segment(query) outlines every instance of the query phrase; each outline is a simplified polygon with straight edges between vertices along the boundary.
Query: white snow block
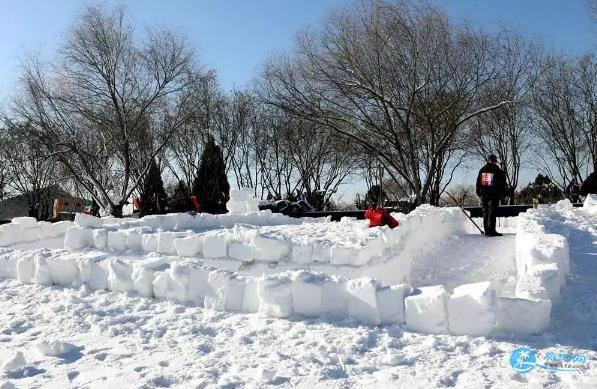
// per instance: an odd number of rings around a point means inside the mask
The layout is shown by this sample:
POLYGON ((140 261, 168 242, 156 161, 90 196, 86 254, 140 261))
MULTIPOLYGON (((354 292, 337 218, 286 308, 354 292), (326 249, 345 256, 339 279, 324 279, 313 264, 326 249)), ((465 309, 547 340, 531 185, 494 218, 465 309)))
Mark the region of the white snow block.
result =
POLYGON ((204 307, 208 309, 213 309, 219 311, 224 311, 226 308, 227 292, 230 275, 227 271, 215 270, 209 273, 208 284, 204 300, 204 307))
POLYGON ((80 213, 76 213, 74 223, 79 226, 89 228, 97 228, 102 227, 103 224, 102 219, 97 217, 86 214, 80 213))
POLYGON ((543 285, 542 279, 539 277, 526 275, 518 276, 515 292, 515 296, 520 298, 529 299, 549 299, 550 297, 549 293, 543 285))
POLYGON ((87 284, 91 290, 106 290, 108 287, 108 274, 107 263, 103 262, 92 262, 87 284))
POLYGON ((406 327, 412 331, 431 334, 440 334, 448 332, 448 320, 447 301, 448 295, 443 285, 424 287, 415 289, 412 294, 405 298, 405 309, 406 327))
POLYGON ((337 246, 335 245, 331 247, 330 254, 330 265, 341 265, 358 266, 357 262, 357 258, 359 254, 359 250, 351 247, 337 246))
POLYGON ((304 264, 308 264, 312 262, 313 246, 308 244, 303 244, 293 243, 292 248, 291 254, 291 258, 292 262, 304 264))
POLYGON ((346 285, 346 289, 350 296, 348 303, 348 316, 362 323, 374 325, 380 324, 381 320, 379 314, 377 298, 377 291, 380 286, 376 280, 369 278, 361 278, 357 279, 349 280, 346 285))
POLYGON ((243 262, 252 262, 254 257, 253 248, 250 244, 242 242, 233 241, 228 244, 228 257, 239 260, 243 262))
POLYGON ((194 263, 187 263, 188 270, 189 276, 189 301, 199 306, 203 306, 204 302, 205 295, 208 288, 208 282, 209 274, 213 269, 194 263))
POLYGON ((252 277, 246 279, 245 292, 243 298, 242 311, 249 313, 255 313, 259 311, 259 307, 258 280, 252 277))
POLYGON ((187 235, 186 233, 176 232, 171 232, 159 231, 158 236, 157 251, 162 254, 174 255, 177 253, 174 241, 177 238, 181 238, 187 235))
POLYGON ((152 285, 153 291, 153 295, 158 299, 163 300, 167 300, 171 295, 169 291, 170 276, 168 271, 160 271, 154 273, 154 276, 152 285))
POLYGON ((324 283, 322 289, 322 308, 323 312, 341 315, 348 315, 348 304, 351 297, 346 288, 346 281, 336 276, 330 276, 324 283))
POLYGON ((112 251, 125 251, 127 248, 127 236, 126 232, 122 231, 108 231, 108 248, 112 251))
POLYGON ((92 246, 93 244, 93 239, 92 230, 83 227, 71 226, 67 231, 65 236, 64 247, 67 249, 79 249, 92 246))
POLYGON ((527 274, 533 277, 539 277, 541 280, 541 285, 547 292, 548 298, 554 302, 559 301, 560 295, 560 274, 559 267, 557 263, 552 263, 550 264, 541 264, 532 266, 528 269, 527 274))
POLYGON ((289 317, 293 312, 292 285, 292 281, 289 277, 281 275, 270 275, 259 280, 258 289, 258 293, 260 302, 259 307, 260 316, 282 318, 289 317))
POLYGON ((494 290, 491 286, 491 282, 480 282, 478 283, 466 284, 456 287, 453 292, 448 301, 448 307, 449 329, 452 334, 459 335, 482 336, 488 335, 492 331, 495 326, 497 311, 497 298, 494 290))
POLYGON ((228 282, 226 300, 226 310, 228 311, 237 312, 242 311, 243 307, 244 297, 247 280, 243 277, 235 274, 229 278, 228 282))
POLYGON ((322 301, 323 287, 326 277, 322 274, 317 274, 305 271, 299 271, 295 276, 292 285, 292 293, 293 309, 295 314, 311 317, 317 317, 321 315, 323 311, 322 301))
POLYGON ((202 248, 203 244, 203 236, 195 234, 182 238, 178 238, 174 240, 174 244, 178 255, 184 257, 196 257, 201 255, 202 248))
POLYGON ((247 211, 246 206, 246 201, 244 200, 229 200, 226 204, 226 209, 228 210, 229 214, 242 214, 246 212, 247 211))
POLYGON ((290 252, 290 247, 289 242, 282 240, 267 238, 259 236, 254 236, 252 242, 254 249, 254 259, 257 260, 272 262, 278 262, 286 258, 290 252))
POLYGON ((118 258, 111 258, 107 260, 108 276, 107 278, 108 288, 113 291, 120 291, 124 292, 129 291, 133 291, 134 287, 131 276, 132 274, 132 267, 129 261, 118 258))
POLYGON ((248 192, 242 189, 231 189, 229 193, 230 198, 231 200, 240 201, 246 201, 248 198, 248 192))
POLYGON ((53 282, 55 284, 63 286, 79 286, 80 282, 79 269, 78 265, 73 258, 56 256, 58 257, 51 257, 46 260, 50 270, 53 282))
POLYGON ((74 223, 70 221, 59 221, 61 222, 52 223, 50 229, 51 227, 51 232, 49 236, 47 237, 51 238, 54 238, 59 237, 65 235, 68 228, 74 225, 74 223))
POLYGON ((223 234, 211 233, 204 236, 203 245, 203 255, 207 258, 217 258, 226 257, 227 253, 227 237, 223 234))
POLYGON ((37 225, 37 219, 33 217, 16 217, 11 220, 11 224, 14 224, 19 225, 26 228, 29 227, 33 227, 37 225))
POLYGON ((531 266, 542 264, 557 263, 560 271, 560 285, 565 285, 566 276, 570 270, 569 259, 569 247, 567 239, 563 236, 558 234, 544 234, 524 233, 517 237, 516 244, 516 251, 517 263, 519 274, 524 274, 531 266))
POLYGON ((539 334, 548 328, 550 321, 550 315, 552 304, 550 300, 538 299, 526 299, 514 297, 498 297, 498 304, 497 327, 501 330, 526 334, 539 334))
POLYGON ((180 302, 187 302, 189 299, 189 274, 188 267, 183 263, 177 262, 173 262, 170 266, 170 287, 172 291, 172 295, 171 299, 180 302))
POLYGON ((158 234, 150 233, 146 234, 142 234, 142 247, 144 252, 148 253, 153 252, 157 252, 158 244, 158 234))
POLYGON ((19 282, 26 284, 32 283, 35 275, 35 260, 31 255, 27 255, 18 259, 17 266, 17 278, 19 282))
POLYGON ((261 200, 260 199, 248 198, 246 202, 246 211, 249 212, 259 212, 259 204, 261 200))
POLYGON ((35 266, 35 271, 34 276, 32 281, 36 284, 49 286, 53 284, 53 280, 50 267, 47 262, 47 254, 37 253, 34 258, 35 266))
POLYGON ((143 250, 143 246, 142 237, 144 230, 143 228, 133 228, 126 230, 126 245, 130 251, 138 252, 143 250))
POLYGON ((108 246, 108 231, 104 229, 97 229, 93 230, 93 236, 94 246, 99 249, 102 250, 106 249, 108 246))
POLYGON ((378 310, 381 324, 403 324, 405 321, 404 306, 404 300, 412 291, 412 287, 407 284, 396 285, 388 286, 378 289, 377 294, 378 310))
POLYGON ((584 203, 583 204, 583 211, 592 215, 597 215, 597 194, 588 194, 585 199, 584 203))
POLYGON ((331 247, 328 245, 317 243, 313 245, 312 256, 312 260, 315 262, 324 263, 328 263, 330 262, 331 252, 331 247))
POLYGON ((155 274, 153 269, 149 266, 139 263, 133 263, 131 274, 131 278, 134 290, 141 296, 149 298, 154 297, 153 288, 153 283, 155 274))

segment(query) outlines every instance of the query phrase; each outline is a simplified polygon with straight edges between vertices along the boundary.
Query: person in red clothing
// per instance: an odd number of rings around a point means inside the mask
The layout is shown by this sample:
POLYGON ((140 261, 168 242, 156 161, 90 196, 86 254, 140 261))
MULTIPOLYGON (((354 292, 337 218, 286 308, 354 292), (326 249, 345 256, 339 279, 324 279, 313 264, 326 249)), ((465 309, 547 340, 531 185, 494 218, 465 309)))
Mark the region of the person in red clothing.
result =
POLYGON ((369 225, 370 229, 372 227, 383 226, 387 225, 392 229, 398 226, 399 224, 397 220, 391 216, 389 212, 382 208, 373 207, 375 208, 370 208, 366 211, 365 215, 365 219, 370 221, 369 225))

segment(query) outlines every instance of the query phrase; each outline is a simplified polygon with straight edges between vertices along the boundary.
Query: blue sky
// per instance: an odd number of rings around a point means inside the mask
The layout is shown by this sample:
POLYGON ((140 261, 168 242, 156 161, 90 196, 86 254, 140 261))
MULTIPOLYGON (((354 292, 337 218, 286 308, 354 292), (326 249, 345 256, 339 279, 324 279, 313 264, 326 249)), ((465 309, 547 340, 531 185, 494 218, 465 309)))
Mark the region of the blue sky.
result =
MULTIPOLYGON (((168 1, 148 0, 126 1, 105 1, 98 4, 124 4, 137 26, 163 24, 185 34, 197 49, 201 63, 217 71, 220 81, 225 88, 244 87, 256 73, 260 64, 269 56, 291 48, 297 29, 319 24, 331 8, 352 3, 348 0, 172 0, 168 1)), ((456 20, 468 20, 489 29, 510 26, 529 36, 540 39, 552 49, 574 55, 597 49, 597 23, 590 19, 583 0, 430 0, 434 4, 441 6, 456 20)), ((47 58, 51 58, 60 44, 65 31, 86 3, 74 0, 0 0, 0 99, 0 103, 5 102, 12 93, 19 74, 19 58, 28 52, 36 52, 47 58)), ((535 172, 525 172, 530 178, 535 172)))

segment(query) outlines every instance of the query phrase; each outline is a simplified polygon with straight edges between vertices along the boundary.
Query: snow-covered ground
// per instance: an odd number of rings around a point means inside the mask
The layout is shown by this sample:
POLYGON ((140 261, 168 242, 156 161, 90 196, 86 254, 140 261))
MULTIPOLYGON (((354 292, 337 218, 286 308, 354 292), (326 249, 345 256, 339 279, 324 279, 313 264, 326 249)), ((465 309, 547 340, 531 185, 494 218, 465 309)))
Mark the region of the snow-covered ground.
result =
MULTIPOLYGON (((597 254, 597 215, 580 210, 554 208, 536 214, 551 231, 567 236, 570 245, 571 267, 567 285, 561 291, 561 302, 552 309, 550 328, 541 335, 520 335, 496 331, 485 337, 419 334, 406 331, 400 325, 366 326, 347 318, 326 314, 315 319, 292 316, 288 319, 263 318, 256 314, 221 312, 183 304, 140 297, 130 292, 91 291, 87 286, 72 288, 22 284, 15 280, 0 280, 0 379, 20 387, 96 387, 100 388, 159 387, 320 387, 324 388, 367 387, 383 388, 490 387, 508 388, 545 387, 591 388, 597 385, 597 254), (523 345, 544 352, 585 354, 590 367, 580 372, 552 372, 539 368, 525 374, 516 373, 508 363, 512 351, 523 345)), ((516 271, 513 231, 505 227, 505 237, 493 238, 464 234, 453 236, 439 248, 414 261, 411 276, 412 285, 421 286, 443 283, 449 289, 462 283, 490 280, 506 291, 510 291, 516 271)))

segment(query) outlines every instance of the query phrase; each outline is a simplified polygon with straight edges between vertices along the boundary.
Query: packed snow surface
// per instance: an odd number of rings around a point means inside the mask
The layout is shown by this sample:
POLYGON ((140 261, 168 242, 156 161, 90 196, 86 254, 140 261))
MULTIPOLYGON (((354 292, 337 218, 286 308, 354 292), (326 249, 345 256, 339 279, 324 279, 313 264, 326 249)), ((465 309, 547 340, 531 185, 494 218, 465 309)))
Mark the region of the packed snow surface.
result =
MULTIPOLYGON (((38 243, 20 241, 20 258, 3 271, 16 280, 0 280, 0 386, 59 388, 70 387, 199 387, 403 387, 407 388, 466 387, 592 387, 597 381, 597 265, 597 227, 593 208, 575 209, 563 204, 527 212, 524 221, 526 230, 536 228, 538 234, 558 234, 565 237, 570 249, 569 272, 563 287, 552 275, 567 263, 561 259, 558 239, 549 239, 524 262, 526 275, 551 280, 546 290, 559 287, 559 302, 553 306, 548 330, 539 335, 513 334, 509 328, 544 327, 546 299, 515 314, 529 300, 501 296, 496 299, 484 281, 502 282, 503 290, 512 292, 509 277, 518 274, 513 236, 489 239, 464 233, 462 226, 442 227, 442 216, 434 221, 441 232, 458 231, 435 247, 417 252, 425 240, 402 242, 402 252, 413 256, 413 294, 409 286, 382 287, 374 280, 348 280, 346 287, 310 272, 271 275, 262 284, 233 272, 209 271, 177 256, 111 252, 85 248, 80 251, 27 250, 38 243), (586 354, 590 368, 581 372, 551 372, 538 368, 527 374, 517 374, 508 363, 512 350, 524 345, 542 352, 586 354), (423 332, 477 332, 481 337, 413 333, 405 329, 410 328, 423 332), (206 308, 182 302, 204 295, 206 308), (496 316, 503 329, 485 335, 496 316), (96 284, 72 284, 75 273, 96 284), (405 307, 391 303, 404 297, 405 307), (183 285, 200 285, 206 289, 197 290, 183 285), (470 249, 458 251, 463 240, 470 249), (333 312, 352 312, 350 318, 333 312), (94 290, 111 286, 118 291, 94 290), (541 264, 542 257, 557 262, 541 264), (166 301, 143 297, 150 294, 166 301), (472 323, 470 315, 483 319, 472 323), (434 275, 435 279, 422 277, 425 273, 434 275)), ((149 245, 167 253, 177 249, 174 237, 153 232, 153 241, 142 234, 141 246, 149 245)), ((136 236, 112 236, 113 247, 139 243, 136 236)), ((89 230, 117 230, 102 221, 87 220, 89 230)), ((424 226, 426 216, 415 213, 412 225, 424 226)), ((184 241, 180 249, 193 250, 201 243, 184 241)), ((24 231, 36 228, 25 219, 18 228, 24 231)), ((403 234, 410 234, 408 224, 403 222, 403 234)), ((82 234, 82 238, 95 240, 95 234, 82 234)), ((246 247, 238 247, 238 257, 245 254, 246 247)))

